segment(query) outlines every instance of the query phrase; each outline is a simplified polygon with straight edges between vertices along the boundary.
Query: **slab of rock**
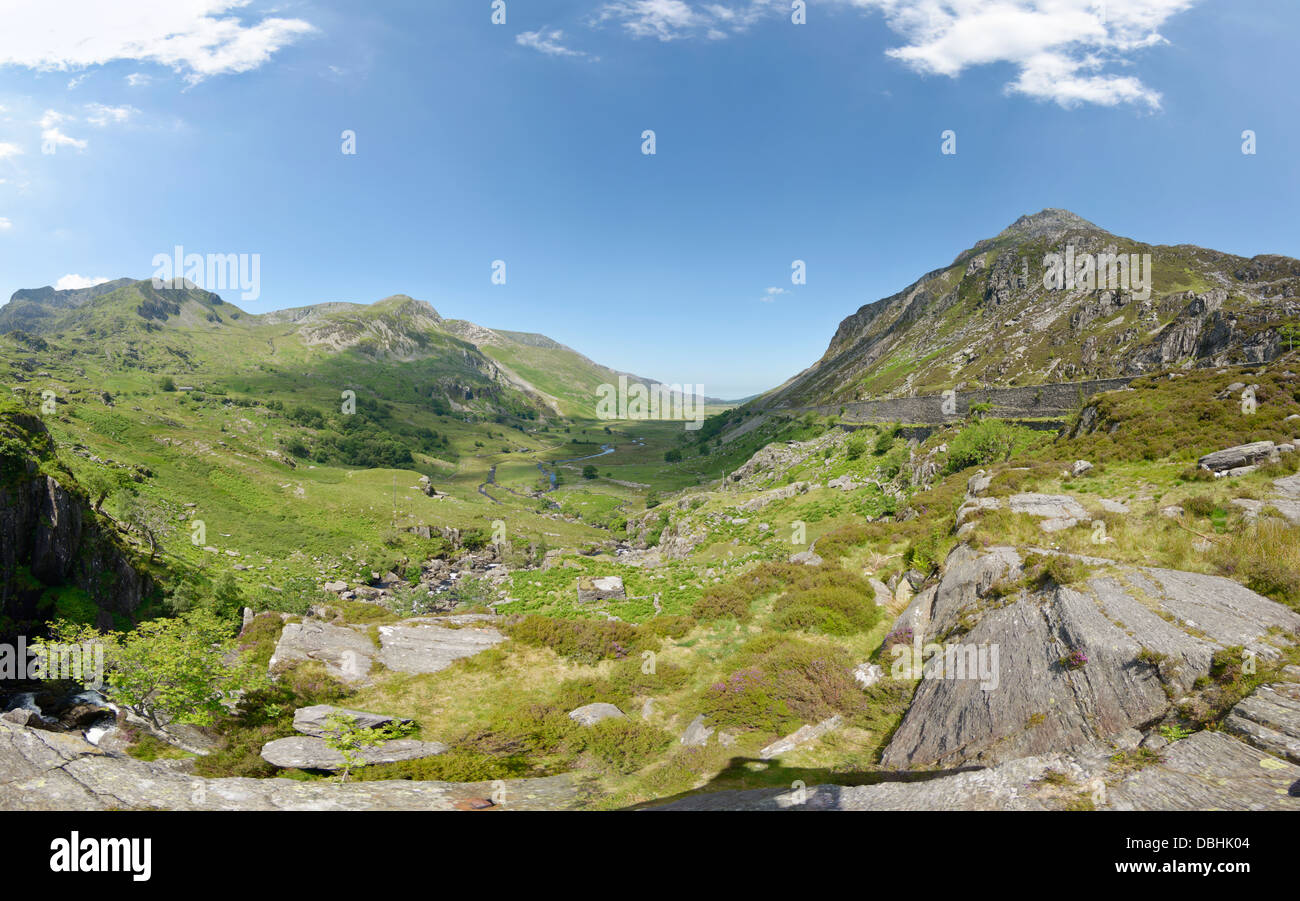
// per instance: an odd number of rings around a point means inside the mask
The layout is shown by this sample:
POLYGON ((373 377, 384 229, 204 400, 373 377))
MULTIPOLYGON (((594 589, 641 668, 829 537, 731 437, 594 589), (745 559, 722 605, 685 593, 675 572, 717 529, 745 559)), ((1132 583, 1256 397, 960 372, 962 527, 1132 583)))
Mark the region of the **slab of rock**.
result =
POLYGON ((841 725, 842 717, 837 714, 815 725, 805 725, 791 734, 772 743, 760 750, 759 757, 764 760, 773 758, 816 740, 841 725))
POLYGON ((1109 792, 1108 807, 1119 810, 1300 810, 1300 797, 1293 789, 1300 777, 1300 767, 1258 750, 1221 732, 1203 731, 1162 748, 1160 765, 1146 767, 1130 775, 1109 792))
POLYGON ((1005 547, 982 554, 960 545, 950 554, 923 640, 929 643, 962 623, 971 626, 926 673, 903 720, 881 757, 883 765, 896 768, 990 764, 1073 748, 1089 742, 1106 742, 1123 731, 1157 721, 1168 713, 1174 698, 1192 693, 1194 680, 1207 674, 1214 652, 1230 646, 1243 646, 1266 658, 1277 655, 1268 639, 1271 626, 1283 634, 1300 630, 1300 615, 1227 579, 1154 568, 1101 570, 1083 585, 1049 587, 990 605, 981 594, 994 580, 1019 574, 1019 556, 1005 547), (1078 670, 1061 666, 1060 660, 1076 648, 1087 653, 1088 663, 1078 670), (1149 662, 1153 653, 1164 657, 1159 667, 1149 662), (981 661, 986 672, 972 672, 981 661))
POLYGON ((869 579, 869 583, 874 592, 874 598, 876 606, 886 607, 893 601, 893 594, 885 584, 875 577, 869 579))
POLYGON ((1102 509, 1107 512, 1125 514, 1130 512, 1129 508, 1125 503, 1106 498, 1099 498, 1098 502, 1102 509))
POLYGON ((1081 476, 1091 471, 1094 467, 1091 462, 1084 460, 1076 460, 1071 468, 1071 474, 1076 477, 1081 476))
POLYGON ((1256 750, 1222 733, 1200 732, 1165 749, 1160 760, 1130 774, 1111 787, 1108 760, 1114 749, 1084 749, 1074 754, 1058 753, 1019 758, 988 768, 970 768, 924 781, 893 781, 864 786, 816 785, 799 792, 781 788, 700 793, 655 809, 700 810, 1058 810, 1086 800, 1100 809, 1142 810, 1300 810, 1300 797, 1292 787, 1300 776, 1300 768, 1256 750))
POLYGON ((537 779, 509 780, 495 787, 492 782, 460 783, 403 780, 350 782, 302 781, 280 778, 201 778, 181 772, 161 761, 149 762, 106 752, 77 735, 35 731, 0 719, 0 810, 454 810, 464 798, 502 797, 502 809, 568 809, 582 804, 580 777, 572 774, 537 779))
POLYGON ((378 657, 387 669, 410 673, 434 673, 444 670, 457 660, 475 655, 504 641, 504 636, 493 627, 445 628, 431 619, 412 619, 393 625, 379 627, 381 647, 378 657))
MULTIPOLYGON (((313 736, 293 736, 268 742, 261 750, 261 757, 272 765, 283 768, 338 771, 345 768, 346 761, 343 755, 328 744, 325 739, 313 736)), ((428 742, 412 739, 396 739, 372 747, 359 749, 355 754, 367 764, 392 763, 439 755, 447 752, 448 746, 438 742, 428 742)))
POLYGON ((1259 441, 1229 448, 1202 456, 1198 461, 1198 466, 1213 472, 1223 472, 1248 466, 1268 460, 1276 455, 1275 445, 1273 441, 1259 441))
POLYGON ((331 705, 315 705, 295 710, 293 724, 296 731, 309 735, 319 737, 333 730, 329 721, 332 716, 344 716, 350 718, 357 728, 378 728, 391 724, 411 724, 411 720, 392 716, 336 707, 331 705))
POLYGON ((1223 724, 1225 730, 1241 737, 1254 746, 1274 755, 1288 759, 1293 763, 1300 764, 1300 685, 1292 681, 1262 686, 1233 707, 1223 724))
POLYGON ((601 702, 586 705, 569 712, 568 717, 585 726, 592 726, 601 721, 612 718, 626 718, 625 714, 615 705, 601 702))
POLYGON ((1039 518, 1057 520, 1081 520, 1088 517, 1087 512, 1077 500, 1067 495, 1052 495, 1032 493, 1012 495, 1009 499, 1010 512, 1027 514, 1039 518))
POLYGON ((348 684, 355 684, 367 681, 377 650, 369 637, 355 629, 309 620, 302 623, 290 623, 285 625, 268 667, 273 673, 284 665, 311 660, 322 662, 328 674, 348 684))
POLYGON ((788 559, 790 563, 814 566, 819 566, 823 563, 823 559, 812 550, 807 550, 790 555, 788 559))

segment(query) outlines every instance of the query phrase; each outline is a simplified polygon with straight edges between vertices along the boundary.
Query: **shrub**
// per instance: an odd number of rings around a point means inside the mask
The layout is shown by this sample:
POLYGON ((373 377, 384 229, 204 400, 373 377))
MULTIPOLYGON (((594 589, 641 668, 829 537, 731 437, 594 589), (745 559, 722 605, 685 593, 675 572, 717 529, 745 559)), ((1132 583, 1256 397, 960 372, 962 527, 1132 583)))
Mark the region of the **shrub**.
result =
POLYGON ((955 436, 949 444, 948 472, 957 472, 969 467, 986 465, 1007 460, 1018 445, 1016 430, 998 420, 981 420, 965 428, 955 436))
POLYGON ((594 663, 604 659, 620 659, 652 643, 651 638, 637 627, 623 622, 575 620, 560 620, 538 615, 530 615, 506 623, 505 631, 513 639, 529 645, 550 648, 560 655, 584 663, 594 663))
POLYGON ((728 618, 743 622, 751 618, 750 604, 753 598, 749 591, 735 583, 727 583, 708 587, 692 607, 692 617, 701 622, 708 622, 728 618))
POLYGON ((582 749, 596 759, 601 768, 616 774, 628 774, 640 769, 653 758, 672 744, 673 738, 666 732, 642 721, 623 718, 610 718, 599 722, 576 733, 574 741, 581 745, 582 749))

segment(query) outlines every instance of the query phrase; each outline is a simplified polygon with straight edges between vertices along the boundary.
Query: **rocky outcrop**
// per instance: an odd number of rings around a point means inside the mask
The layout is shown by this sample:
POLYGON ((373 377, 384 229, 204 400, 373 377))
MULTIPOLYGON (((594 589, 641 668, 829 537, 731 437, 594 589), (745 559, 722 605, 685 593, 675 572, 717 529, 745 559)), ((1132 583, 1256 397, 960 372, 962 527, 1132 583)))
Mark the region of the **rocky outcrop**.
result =
MULTIPOLYGON (((287 737, 269 742, 261 749, 261 757, 272 765, 283 768, 336 771, 346 769, 348 762, 342 753, 331 746, 324 738, 304 735, 287 737)), ((436 742, 428 742, 411 739, 395 739, 370 747, 359 748, 353 754, 366 765, 392 763, 439 755, 448 751, 448 745, 436 742)))
POLYGON ((988 594, 993 582, 1019 578, 1020 556, 1008 547, 979 553, 960 545, 950 556, 917 647, 936 646, 924 653, 926 670, 907 713, 881 758, 891 768, 988 764, 1068 749, 1159 722, 1171 711, 1174 699, 1192 691, 1196 679, 1207 674, 1215 651, 1239 645, 1266 659, 1278 656, 1274 642, 1291 642, 1300 631, 1300 615, 1227 579, 1155 568, 1114 567, 1097 571, 1082 585, 1052 585, 1004 596, 988 594))
POLYGON ((410 618, 395 624, 377 627, 378 647, 369 635, 357 628, 335 625, 316 620, 286 624, 270 662, 271 672, 296 662, 315 661, 322 663, 328 674, 350 685, 363 684, 370 679, 373 666, 377 661, 390 670, 411 673, 434 673, 445 669, 459 659, 477 654, 505 640, 503 635, 478 617, 410 618))
POLYGON ((320 662, 329 675, 347 684, 357 684, 367 680, 378 650, 368 636, 354 628, 332 625, 316 620, 310 620, 300 623, 289 623, 284 626, 275 650, 269 662, 269 669, 273 673, 285 666, 308 661, 320 662))
POLYGON ((0 410, 0 611, 20 633, 44 620, 38 604, 49 588, 65 586, 81 590, 97 608, 97 627, 113 628, 115 615, 128 618, 156 588, 150 578, 136 568, 127 549, 110 525, 92 511, 70 475, 59 469, 53 457, 53 442, 41 421, 32 414, 0 410), (18 578, 24 568, 35 581, 18 578))
POLYGON ((579 783, 573 776, 472 783, 397 780, 344 783, 282 779, 224 778, 206 779, 188 775, 162 761, 148 762, 106 752, 74 735, 38 731, 0 720, 0 810, 464 810, 466 803, 492 797, 494 806, 504 810, 563 809, 580 804, 579 783))
POLYGON ((1198 459, 1198 467, 1217 473, 1225 472, 1261 463, 1277 457, 1277 451, 1274 441, 1260 441, 1233 447, 1207 454, 1198 459))
POLYGON ((699 794, 655 808, 663 810, 1052 810, 1071 809, 1158 810, 1300 810, 1300 767, 1258 750, 1219 732, 1201 732, 1169 745, 1134 772, 1117 771, 1111 759, 1116 749, 1096 745, 1076 751, 1019 758, 991 767, 949 771, 924 781, 888 781, 866 786, 817 785, 802 790, 764 789, 699 794))

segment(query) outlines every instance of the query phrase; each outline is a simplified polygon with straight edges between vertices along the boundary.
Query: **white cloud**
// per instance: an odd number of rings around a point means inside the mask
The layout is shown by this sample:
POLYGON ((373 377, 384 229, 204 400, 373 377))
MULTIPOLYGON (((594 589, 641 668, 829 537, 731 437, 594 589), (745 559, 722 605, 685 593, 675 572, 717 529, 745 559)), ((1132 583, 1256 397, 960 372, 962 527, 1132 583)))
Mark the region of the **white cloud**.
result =
POLYGON ((0 142, 0 160, 9 158, 23 154, 22 148, 12 143, 4 142, 0 142))
POLYGON ((140 111, 130 106, 111 107, 98 103, 91 103, 86 105, 87 114, 86 121, 95 126, 102 127, 112 124, 123 124, 140 111))
POLYGON ((74 138, 64 133, 59 126, 63 123, 71 120, 70 117, 53 110, 47 110, 39 123, 42 130, 42 150, 47 153, 54 153, 59 147, 68 146, 83 151, 88 146, 86 141, 74 138))
POLYGON ((637 38, 654 37, 661 41, 698 37, 716 40, 744 31, 761 18, 780 10, 789 11, 790 4, 781 0, 742 0, 727 3, 715 2, 692 5, 682 0, 615 0, 602 5, 591 22, 597 25, 612 21, 620 24, 627 33, 637 38))
POLYGON ((129 87, 136 87, 147 86, 152 80, 150 76, 146 74, 137 72, 127 75, 125 79, 129 87))
POLYGON ((586 52, 573 50, 563 45, 564 35, 561 29, 542 29, 536 31, 519 33, 516 38, 516 43, 522 46, 529 47, 545 54, 555 56, 580 57, 589 57, 586 52))
POLYGON ((775 301, 776 297, 789 293, 787 289, 779 287, 768 287, 763 296, 759 298, 761 302, 767 303, 771 303, 775 301))
POLYGON ((90 278, 75 274, 69 274, 60 278, 54 286, 56 290, 65 290, 82 289, 89 288, 111 280, 104 277, 90 278))
POLYGON ((1007 91, 1072 107, 1084 102, 1110 106, 1128 103, 1158 109, 1162 95, 1135 77, 1102 71, 1110 64, 1125 65, 1138 50, 1167 42, 1157 31, 1171 17, 1194 6, 1199 0, 839 0, 861 9, 882 11, 889 27, 907 43, 886 52, 918 72, 956 77, 968 67, 1007 62, 1018 68, 1018 77, 1006 86, 1007 91))
POLYGON ((0 231, 6 231, 12 229, 12 222, 8 219, 0 216, 0 231))
POLYGON ((235 12, 249 6, 250 0, 62 0, 0 0, 0 68, 7 65, 39 70, 77 70, 122 60, 156 63, 182 73, 192 82, 216 75, 250 71, 266 63, 275 53, 316 29, 301 19, 271 17, 246 22, 235 12))

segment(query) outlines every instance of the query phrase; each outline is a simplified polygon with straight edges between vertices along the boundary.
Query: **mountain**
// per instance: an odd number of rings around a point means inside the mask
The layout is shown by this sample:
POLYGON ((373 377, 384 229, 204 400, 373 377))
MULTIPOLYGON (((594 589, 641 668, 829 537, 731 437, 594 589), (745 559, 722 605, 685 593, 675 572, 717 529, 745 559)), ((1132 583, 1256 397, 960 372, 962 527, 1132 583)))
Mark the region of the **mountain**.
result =
POLYGON ((9 303, 0 308, 0 333, 18 330, 33 332, 39 331, 51 320, 57 318, 60 312, 77 308, 94 299, 129 284, 132 280, 123 278, 82 289, 58 290, 51 286, 35 289, 20 289, 11 296, 9 303))
POLYGON ((942 392, 970 387, 1027 385, 1136 374, 1167 368, 1265 362, 1278 355, 1289 328, 1300 324, 1300 260, 1272 254, 1246 258, 1189 245, 1153 245, 1114 235, 1066 210, 1048 209, 1022 217, 995 237, 981 241, 896 294, 864 306, 842 322, 821 359, 756 402, 761 407, 799 406, 942 392), (1128 256, 1130 278, 1124 283, 1122 269, 1105 254, 1128 256))
POLYGON ((463 320, 445 320, 431 304, 400 294, 369 304, 333 302, 252 315, 218 296, 187 283, 181 288, 156 288, 151 281, 118 280, 84 291, 24 290, 15 293, 9 304, 0 310, 0 334, 16 330, 44 339, 66 340, 73 348, 88 349, 139 367, 189 380, 200 372, 216 374, 237 360, 241 367, 265 368, 287 363, 310 369, 330 366, 342 357, 359 357, 375 367, 418 369, 420 388, 454 410, 594 418, 597 385, 616 381, 620 374, 543 335, 489 329, 463 320))

